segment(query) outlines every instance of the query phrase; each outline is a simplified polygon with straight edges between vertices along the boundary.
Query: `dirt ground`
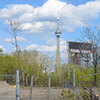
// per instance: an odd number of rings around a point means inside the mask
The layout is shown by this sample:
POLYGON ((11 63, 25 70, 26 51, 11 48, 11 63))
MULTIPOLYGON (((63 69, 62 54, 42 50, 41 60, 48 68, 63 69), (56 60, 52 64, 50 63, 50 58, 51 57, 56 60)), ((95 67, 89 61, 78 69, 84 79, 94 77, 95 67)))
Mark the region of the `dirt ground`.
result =
MULTIPOLYGON (((0 81, 0 100, 16 100, 15 96, 16 98, 16 88, 15 88, 7 83, 5 82, 7 81, 0 81)), ((45 88, 33 87, 32 94, 32 100, 48 100, 48 88, 45 88)), ((30 100, 30 87, 26 87, 28 88, 20 88, 20 100, 30 100)), ((60 88, 51 88, 50 91, 51 95, 50 93, 51 100, 55 99, 56 100, 58 99, 59 100, 58 97, 61 93, 62 89, 60 88)))
MULTIPOLYGON (((32 100, 48 100, 48 88, 34 88, 33 86, 32 95, 32 100)), ((61 88, 56 89, 58 88, 51 88, 50 91, 50 99, 52 100, 56 99, 54 100, 59 100, 58 96, 61 94, 62 90, 61 88)), ((26 89, 22 88, 24 89, 20 89, 20 100, 29 100, 30 94, 30 89, 26 89)))
MULTIPOLYGON (((48 100, 48 88, 34 88, 33 86, 32 100, 48 100)), ((59 88, 51 87, 50 92, 50 100, 60 100, 58 97, 58 95, 59 97, 62 91, 62 89, 65 89, 63 88, 59 88)), ((26 89, 22 88, 24 89, 20 89, 20 97, 21 95, 20 100, 29 100, 29 97, 30 89, 26 89)), ((100 89, 96 87, 94 88, 93 89, 94 94, 99 95, 100 95, 99 89, 100 91, 100 89)), ((80 88, 76 88, 76 93, 79 94, 82 90, 80 88)), ((66 91, 70 88, 68 88, 64 90, 66 90, 66 91)), ((71 88, 71 90, 73 94, 73 90, 71 88)), ((82 100, 81 98, 80 100, 82 100)))
MULTIPOLYGON (((16 100, 15 96, 16 94, 16 89, 12 86, 5 82, 0 82, 0 100, 16 100)), ((48 100, 48 88, 47 87, 45 88, 33 87, 32 92, 32 100, 48 100)), ((55 88, 56 87, 51 87, 50 90, 50 97, 51 99, 49 100, 61 100, 57 97, 60 96, 61 92, 62 92, 62 88, 57 87, 55 88)), ((20 100, 30 100, 30 87, 26 87, 28 88, 20 88, 20 100)), ((99 95, 100 95, 100 91, 99 93, 100 88, 95 87, 94 89, 93 87, 94 94, 99 95)), ((82 91, 81 88, 76 88, 76 93, 78 93, 78 94, 82 91)), ((72 92, 73 92, 73 91, 71 88, 72 92)), ((67 88, 66 91, 68 90, 67 88)))

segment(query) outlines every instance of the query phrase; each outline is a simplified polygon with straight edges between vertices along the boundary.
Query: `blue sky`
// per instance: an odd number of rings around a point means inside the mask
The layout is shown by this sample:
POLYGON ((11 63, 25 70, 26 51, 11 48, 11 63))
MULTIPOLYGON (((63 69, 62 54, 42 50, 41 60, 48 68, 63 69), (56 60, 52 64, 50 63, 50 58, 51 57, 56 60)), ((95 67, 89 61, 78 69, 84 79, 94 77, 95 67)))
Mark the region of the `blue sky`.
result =
POLYGON ((15 50, 15 47, 10 44, 11 41, 13 41, 13 37, 8 33, 3 30, 2 31, 2 27, 6 27, 7 25, 7 20, 9 19, 16 20, 21 22, 23 27, 22 30, 24 30, 20 33, 18 33, 18 43, 21 49, 24 50, 24 49, 29 50, 37 50, 44 53, 55 53, 56 51, 56 39, 55 32, 57 28, 56 21, 57 23, 57 6, 59 3, 60 21, 60 30, 62 33, 61 37, 60 38, 61 56, 65 55, 66 49, 66 41, 74 41, 78 38, 76 37, 80 37, 80 30, 81 30, 83 26, 92 26, 99 25, 100 23, 100 0, 58 0, 60 1, 54 0, 2 0, 0 3, 0 46, 3 50, 4 53, 8 53, 15 50))

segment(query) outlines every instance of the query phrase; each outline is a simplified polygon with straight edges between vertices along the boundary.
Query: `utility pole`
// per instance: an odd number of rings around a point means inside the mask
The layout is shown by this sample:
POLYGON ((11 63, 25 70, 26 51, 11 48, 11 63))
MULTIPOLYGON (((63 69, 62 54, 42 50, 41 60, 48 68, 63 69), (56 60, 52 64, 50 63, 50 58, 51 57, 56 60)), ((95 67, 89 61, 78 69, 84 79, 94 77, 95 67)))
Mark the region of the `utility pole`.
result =
POLYGON ((75 91, 75 67, 73 67, 73 94, 74 100, 76 98, 75 91))
POLYGON ((57 37, 57 73, 59 76, 59 81, 61 81, 61 71, 60 58, 60 46, 59 39, 61 35, 61 33, 59 29, 59 9, 57 9, 57 29, 55 33, 55 34, 57 37))

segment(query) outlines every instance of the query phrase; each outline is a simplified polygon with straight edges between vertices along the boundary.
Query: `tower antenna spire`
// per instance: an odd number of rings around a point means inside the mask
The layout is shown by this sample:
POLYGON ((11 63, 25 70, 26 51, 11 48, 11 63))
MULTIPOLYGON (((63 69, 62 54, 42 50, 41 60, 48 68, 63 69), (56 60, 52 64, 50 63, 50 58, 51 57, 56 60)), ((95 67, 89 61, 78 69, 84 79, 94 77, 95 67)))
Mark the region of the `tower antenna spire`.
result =
POLYGON ((59 37, 60 37, 61 33, 59 29, 59 3, 58 5, 59 2, 57 0, 57 29, 55 33, 56 36, 59 37))
POLYGON ((59 4, 57 4, 57 30, 59 30, 59 4))

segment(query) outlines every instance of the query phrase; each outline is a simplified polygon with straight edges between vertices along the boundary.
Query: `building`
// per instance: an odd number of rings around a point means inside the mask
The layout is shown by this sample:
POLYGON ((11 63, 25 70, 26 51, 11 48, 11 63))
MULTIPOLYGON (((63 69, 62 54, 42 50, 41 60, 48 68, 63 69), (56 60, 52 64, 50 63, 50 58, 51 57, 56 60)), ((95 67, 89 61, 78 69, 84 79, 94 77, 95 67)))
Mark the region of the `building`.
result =
POLYGON ((92 44, 88 43, 74 42, 68 42, 68 48, 69 46, 68 51, 68 62, 71 64, 76 65, 80 65, 86 68, 90 67, 88 66, 93 66, 92 61, 93 57, 92 48, 92 44))

